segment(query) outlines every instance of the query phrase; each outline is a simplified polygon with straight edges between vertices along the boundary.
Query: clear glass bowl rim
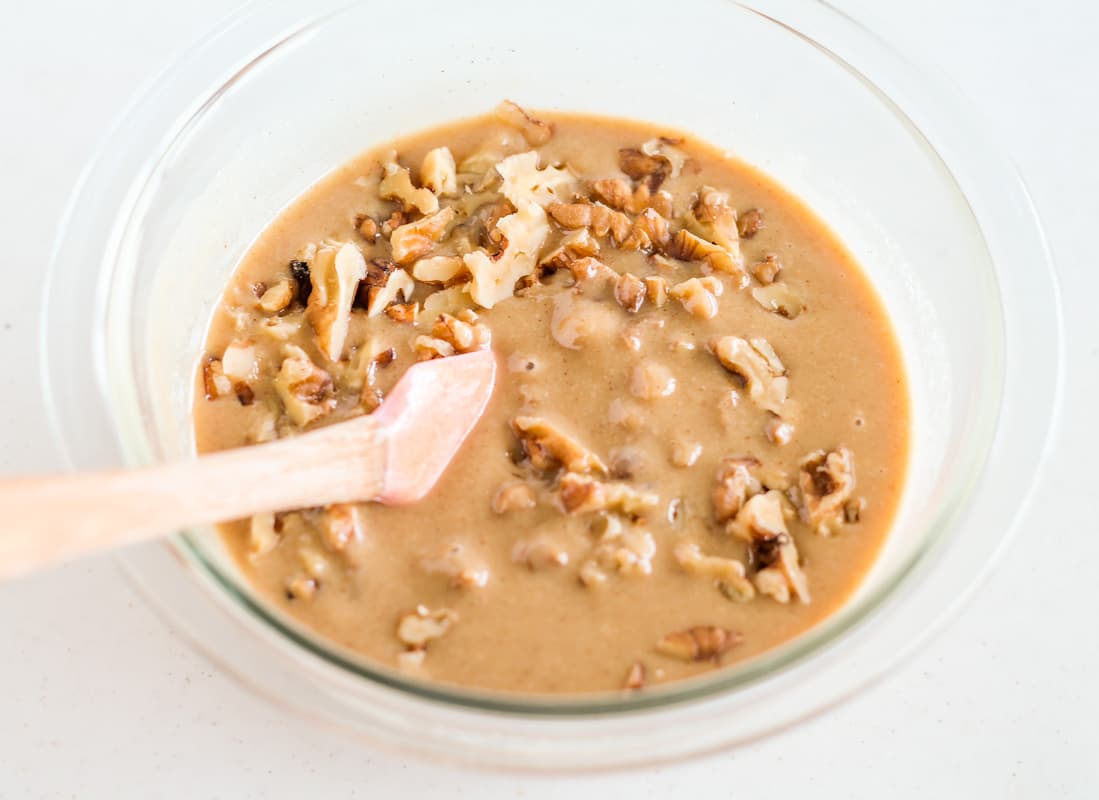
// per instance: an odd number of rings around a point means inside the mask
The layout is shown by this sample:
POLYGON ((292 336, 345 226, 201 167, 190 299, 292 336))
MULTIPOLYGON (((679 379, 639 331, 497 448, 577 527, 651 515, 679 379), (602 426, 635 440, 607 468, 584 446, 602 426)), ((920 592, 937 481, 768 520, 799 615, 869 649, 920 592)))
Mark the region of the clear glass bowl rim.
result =
MULTIPOLYGON (((673 703, 677 704, 725 692, 736 686, 746 685, 777 672, 825 646, 880 609, 883 602, 910 579, 914 572, 928 569, 933 556, 942 557, 939 538, 930 536, 924 547, 878 596, 865 599, 862 613, 850 616, 842 628, 822 626, 788 649, 752 663, 757 666, 723 675, 657 690, 625 700, 617 696, 608 702, 586 699, 574 702, 515 700, 394 677, 389 671, 368 669, 364 671, 360 662, 349 662, 327 647, 318 648, 311 639, 285 627, 235 587, 234 582, 206 561, 184 533, 176 541, 193 568, 204 571, 263 622, 274 627, 314 655, 372 680, 425 698, 470 706, 476 709, 526 714, 583 715, 640 710, 673 703)), ((999 167, 1007 167, 1008 184, 1013 175, 1016 200, 1028 209, 1030 245, 1042 252, 1053 310, 1050 329, 1038 331, 1057 356, 1052 362, 1052 380, 1047 382, 1050 392, 1029 398, 1029 408, 1047 411, 1035 418, 1048 419, 1048 427, 1033 441, 1026 442, 1039 464, 1044 457, 1048 435, 1056 421, 1061 382, 1061 346, 1059 302, 1051 264, 1040 226, 1022 186, 1008 164, 992 148, 987 157, 1000 160, 999 167)), ((77 462, 69 448, 72 420, 63 412, 56 387, 61 385, 57 378, 58 363, 50 357, 58 352, 57 330, 49 324, 56 307, 49 300, 59 280, 63 254, 71 248, 79 227, 62 224, 47 279, 46 302, 42 333, 44 347, 43 376, 47 404, 58 440, 70 463, 77 462)), ((990 414, 973 471, 973 485, 959 488, 956 499, 936 528, 945 533, 967 504, 983 473, 985 459, 999 433, 997 415, 990 414)), ((112 135, 106 142, 74 193, 67 220, 74 220, 83 203, 88 202, 89 185, 103 178, 95 168, 109 160, 109 151, 118 145, 112 135)), ((877 38, 862 26, 826 4, 813 1, 800 3, 779 1, 775 4, 781 14, 804 5, 831 16, 834 24, 850 26, 848 34, 877 38)), ((825 51, 863 81, 917 130, 916 124, 879 87, 857 69, 830 50, 825 51)), ((225 23, 211 40, 239 27, 252 16, 261 13, 257 4, 245 6, 225 23)), ((190 114, 177 120, 173 128, 176 136, 222 91, 210 90, 190 114)), ((151 84, 150 94, 173 78, 175 66, 151 84)), ((151 155, 138 176, 150 170, 166 150, 161 147, 151 155)), ((209 41, 195 48, 180 64, 187 63, 202 54, 209 41)), ((140 104, 133 105, 123 117, 120 128, 140 112, 140 104)), ((109 239, 102 249, 107 260, 111 256, 109 239)), ((1019 506, 1026 504, 1027 490, 1018 495, 1019 506)), ((821 43, 799 33, 814 46, 825 49, 821 43)), ((108 271, 99 287, 101 291, 107 291, 108 271)), ((279 44, 267 48, 260 57, 273 52, 279 44)), ((1007 537, 1002 537, 994 550, 999 551, 1007 537)), ((955 173, 944 163, 944 167, 952 177, 955 173)), ((250 67, 254 60, 229 79, 250 67)), ((771 18, 786 28, 788 24, 771 18)), ((769 5, 765 2, 748 6, 769 5)))

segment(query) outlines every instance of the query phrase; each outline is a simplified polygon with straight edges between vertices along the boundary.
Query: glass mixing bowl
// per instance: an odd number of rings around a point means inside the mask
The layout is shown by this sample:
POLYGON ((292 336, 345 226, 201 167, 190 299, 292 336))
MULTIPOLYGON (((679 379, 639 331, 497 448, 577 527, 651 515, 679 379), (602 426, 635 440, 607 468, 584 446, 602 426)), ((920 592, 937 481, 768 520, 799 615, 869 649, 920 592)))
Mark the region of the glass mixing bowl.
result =
POLYGON ((807 201, 850 246, 876 285, 896 324, 911 382, 914 432, 907 488, 894 531, 864 584, 843 609, 809 633, 761 657, 699 679, 637 693, 555 699, 496 695, 424 683, 341 651, 268 608, 243 581, 212 530, 192 530, 121 556, 134 580, 205 652, 273 700, 377 742, 445 758, 548 770, 646 764, 743 742, 793 723, 855 691, 907 656, 927 632, 964 600, 1011 531, 1041 463, 1058 404, 1061 352, 1056 286, 1039 224, 1019 179, 953 94, 929 83, 889 46, 833 8, 810 0, 695 0, 660 9, 565 0, 537 9, 521 3, 419 3, 412 20, 406 4, 275 1, 245 7, 158 79, 124 116, 83 178, 59 233, 46 293, 44 382, 57 434, 73 467, 84 468, 185 458, 193 452, 190 429, 191 377, 211 311, 234 265, 267 222, 319 176, 377 141, 492 107, 503 97, 533 108, 559 108, 646 119, 692 131, 765 170, 807 201))

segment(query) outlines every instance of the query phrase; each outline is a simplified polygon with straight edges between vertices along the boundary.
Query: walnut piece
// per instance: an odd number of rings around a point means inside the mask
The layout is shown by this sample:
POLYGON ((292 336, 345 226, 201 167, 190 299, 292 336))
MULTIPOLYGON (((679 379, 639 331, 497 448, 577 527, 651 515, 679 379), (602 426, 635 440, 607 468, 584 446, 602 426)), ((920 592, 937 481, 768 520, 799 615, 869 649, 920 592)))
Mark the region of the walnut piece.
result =
POLYGON ((418 281, 426 283, 441 284, 445 285, 459 278, 465 271, 465 267, 461 257, 457 256, 432 256, 420 259, 415 262, 411 269, 412 276, 418 281))
POLYGON ((703 554, 699 546, 695 543, 683 541, 677 544, 674 550, 674 555, 678 564, 689 574, 702 576, 712 579, 716 587, 729 599, 744 602, 751 600, 755 595, 754 586, 747 577, 744 565, 739 560, 703 554))
POLYGON ((650 532, 641 526, 624 523, 615 516, 602 517, 604 529, 589 558, 580 569, 581 582, 589 586, 606 583, 608 570, 627 576, 646 576, 652 574, 652 559, 656 552, 656 544, 650 532))
POLYGON ((670 459, 672 464, 677 467, 684 468, 693 466, 701 456, 703 451, 703 447, 701 443, 681 440, 675 440, 672 445, 670 459))
POLYGON ((750 497, 727 528, 729 532, 748 543, 753 566, 759 568, 754 577, 756 589, 781 603, 788 603, 793 596, 803 603, 808 603, 810 599, 807 579, 799 564, 797 549, 787 529, 784 495, 777 489, 750 497))
POLYGON ((518 129, 529 144, 533 146, 539 146, 549 141, 553 134, 553 128, 551 124, 535 118, 517 104, 509 100, 504 100, 495 109, 496 116, 508 124, 518 129))
POLYGON ((709 344, 709 348, 725 369, 737 376, 747 390, 750 398, 761 408, 779 415, 787 397, 788 380, 785 376, 785 368, 766 339, 758 338, 747 340, 733 336, 715 337, 709 344))
POLYGON ((644 301, 647 293, 647 289, 643 281, 631 273, 627 272, 620 274, 616 282, 614 292, 617 303, 629 313, 637 313, 644 301))
POLYGON ((256 304, 260 309, 268 313, 276 313, 289 307, 297 295, 297 288, 294 281, 288 279, 280 281, 273 286, 267 288, 259 298, 256 304))
POLYGON ((753 238, 764 226, 763 215, 763 209, 753 208, 738 216, 737 224, 738 230, 740 238, 747 239, 753 238))
POLYGON ((413 340, 413 349, 419 361, 425 361, 437 358, 443 358, 455 355, 454 347, 447 341, 432 336, 420 335, 413 340))
POLYGON ((233 390, 233 381, 224 374, 220 359, 209 357, 203 365, 203 383, 206 400, 214 400, 231 394, 233 390))
POLYGON ((453 349, 454 353, 467 353, 488 348, 491 341, 491 332, 489 328, 478 320, 477 316, 469 310, 464 310, 456 317, 446 313, 440 314, 433 326, 431 335, 435 338, 447 342, 453 349))
POLYGON ((538 167, 539 157, 537 151, 532 150, 505 158, 494 166, 502 179, 501 192, 516 209, 521 209, 525 206, 531 204, 542 206, 567 199, 569 190, 576 182, 575 176, 565 168, 547 166, 542 168, 538 167))
POLYGON ((439 204, 436 196, 429 188, 416 188, 412 182, 409 170, 395 162, 396 155, 392 154, 383 164, 383 176, 379 184, 378 193, 381 198, 399 200, 406 212, 414 209, 425 215, 430 215, 438 212, 439 204))
POLYGON ((369 299, 367 309, 368 316, 373 317, 381 313, 391 304, 397 302, 408 302, 415 289, 415 282, 404 269, 394 269, 386 275, 384 284, 377 286, 371 286, 368 291, 369 299))
POLYGON ((360 506, 353 503, 332 504, 326 508, 319 524, 321 540, 332 552, 344 553, 357 542, 361 542, 365 535, 365 526, 360 506))
POLYGON ((361 250, 350 242, 338 247, 328 246, 318 248, 310 268, 310 278, 312 289, 307 302, 306 316, 314 330, 319 348, 331 362, 339 361, 342 356, 349 327, 351 309, 360 283, 367 275, 367 266, 361 250))
POLYGON ((773 283, 767 286, 752 288, 751 294, 758 304, 765 309, 782 317, 793 320, 799 316, 804 309, 804 305, 799 296, 784 283, 773 283))
POLYGON ((627 215, 603 205, 586 202, 564 203, 557 202, 546 205, 546 213, 561 227, 570 231, 588 227, 595 236, 610 236, 616 244, 622 243, 630 234, 634 224, 627 215))
POLYGON ((719 523, 724 523, 735 517, 750 496, 757 494, 763 490, 759 481, 751 472, 761 463, 753 457, 725 457, 719 466, 711 496, 715 520, 719 523))
POLYGON ((658 363, 647 360, 638 364, 633 370, 630 383, 630 391, 633 396, 649 400, 671 396, 676 390, 677 382, 674 375, 668 367, 658 363))
POLYGON ((513 295, 517 281, 535 272, 539 252, 550 230, 545 211, 534 202, 524 203, 517 212, 501 218, 497 226, 506 241, 506 246, 501 253, 491 256, 482 249, 464 255, 463 260, 472 277, 468 287, 471 298, 479 305, 488 308, 513 295))
POLYGON ((536 571, 548 568, 564 567, 569 563, 570 557, 564 546, 549 536, 536 534, 533 538, 517 541, 512 550, 512 561, 525 564, 532 570, 536 571))
POLYGON ((668 242, 663 251, 670 257, 685 261, 701 262, 713 270, 732 275, 739 289, 747 285, 748 279, 739 262, 728 250, 696 235, 685 228, 678 231, 668 242))
POLYGON ((279 541, 280 537, 276 527, 276 521, 275 514, 271 512, 263 512, 252 517, 249 524, 249 544, 248 553, 250 558, 254 560, 260 558, 273 550, 279 541))
POLYGON ((565 513, 574 514, 597 512, 617 512, 629 515, 639 515, 655 507, 659 501, 659 497, 654 493, 637 489, 624 482, 603 482, 582 474, 570 471, 561 476, 555 496, 558 505, 565 513))
POLYGON ((293 345, 286 345, 287 353, 273 382, 276 391, 290 419, 300 428, 331 412, 336 407, 336 400, 333 394, 333 382, 329 373, 315 365, 304 351, 293 345))
POLYGON ((668 284, 665 278, 658 276, 649 276, 644 279, 646 290, 646 294, 652 304, 657 308, 663 308, 666 303, 668 294, 668 284))
POLYGON ((393 303, 385 307, 384 312, 387 317, 400 324, 415 324, 418 317, 420 308, 418 303, 393 303))
POLYGON ((782 268, 781 260, 774 253, 765 255, 762 259, 752 266, 751 271, 753 275, 760 284, 765 285, 769 285, 775 281, 782 268))
POLYGON ((458 188, 455 159, 448 147, 443 146, 432 149, 426 153, 421 164, 420 175, 422 184, 437 196, 454 196, 458 194, 458 188))
POLYGON ((441 575, 448 578, 451 587, 462 589, 480 588, 486 585, 490 576, 489 570, 485 564, 467 551, 463 545, 455 544, 448 547, 445 552, 439 555, 421 559, 420 566, 429 575, 441 575))
POLYGON ((397 264, 405 265, 422 258, 434 249, 435 245, 445 237, 448 226, 456 219, 457 211, 452 207, 448 207, 421 219, 402 225, 394 230, 390 237, 393 259, 397 264))
POLYGON ((790 443, 794 434, 794 426, 775 415, 769 414, 768 418, 764 426, 764 432, 768 440, 772 443, 779 446, 783 446, 790 443))
POLYGON ((697 626, 667 634, 656 643, 656 650, 665 655, 685 661, 712 661, 717 662, 724 653, 743 640, 742 635, 730 630, 711 625, 697 626))
POLYGON ((845 521, 844 509, 855 488, 854 456, 850 450, 841 446, 832 451, 818 450, 807 455, 799 464, 798 484, 802 499, 802 519, 817 533, 824 536, 832 535, 845 521))
POLYGON ((441 608, 434 611, 429 610, 426 606, 420 605, 415 611, 402 616, 398 623, 397 630, 397 638, 412 650, 424 650, 429 643, 443 636, 459 618, 457 612, 447 608, 441 608))
POLYGON ((704 278, 693 277, 673 286, 668 293, 673 297, 678 300, 686 311, 696 317, 703 319, 710 319, 717 315, 718 309, 717 296, 721 295, 722 284, 711 276, 704 278))
POLYGON ((567 268, 579 259, 598 255, 600 248, 598 241, 586 227, 575 230, 569 231, 561 240, 557 247, 542 257, 539 263, 541 268, 553 270, 567 268))
POLYGON ((638 690, 644 687, 646 683, 646 672, 644 664, 638 660, 631 665, 627 673, 624 683, 624 688, 628 690, 638 690))
POLYGON ((607 468, 599 457, 543 418, 528 416, 517 416, 512 421, 512 428, 522 447, 525 454, 535 468, 544 472, 550 472, 562 467, 570 473, 596 474, 607 475, 607 468))
POLYGON ((512 511, 533 509, 537 504, 537 498, 534 488, 529 484, 523 481, 509 481, 499 487, 492 498, 491 505, 494 512, 498 514, 504 514, 512 511))

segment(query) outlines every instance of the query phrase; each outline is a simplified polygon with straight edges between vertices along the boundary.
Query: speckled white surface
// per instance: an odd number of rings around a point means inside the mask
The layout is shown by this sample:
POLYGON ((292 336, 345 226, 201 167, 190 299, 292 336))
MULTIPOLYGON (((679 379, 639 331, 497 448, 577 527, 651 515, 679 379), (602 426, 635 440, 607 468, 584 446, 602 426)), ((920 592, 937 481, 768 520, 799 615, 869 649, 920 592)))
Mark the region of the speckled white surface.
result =
MULTIPOLYGON (((842 0, 841 7, 919 48, 963 89, 1012 152, 1034 195, 1059 263, 1067 321, 1068 384, 1056 454, 1021 531, 1000 566, 960 617, 913 662, 854 700, 795 730, 738 752, 651 772, 553 780, 454 771, 373 752, 300 724, 241 689, 194 652, 141 603, 106 558, 85 562, 0 588, 0 798, 549 797, 750 797, 1031 798, 1099 796, 1099 636, 1094 565, 1099 562, 1099 522, 1095 520, 1094 451, 1099 441, 1099 321, 1094 311, 1099 275, 1093 244, 1099 211, 1099 103, 1099 6, 1071 0, 858 3, 842 0)), ((215 0, 180 3, 103 0, 95 4, 6 2, 0 32, 0 254, 0 353, 8 376, 0 409, 0 469, 9 472, 47 469, 57 463, 38 396, 35 330, 40 284, 56 217, 93 143, 137 87, 221 17, 223 5, 215 0)))

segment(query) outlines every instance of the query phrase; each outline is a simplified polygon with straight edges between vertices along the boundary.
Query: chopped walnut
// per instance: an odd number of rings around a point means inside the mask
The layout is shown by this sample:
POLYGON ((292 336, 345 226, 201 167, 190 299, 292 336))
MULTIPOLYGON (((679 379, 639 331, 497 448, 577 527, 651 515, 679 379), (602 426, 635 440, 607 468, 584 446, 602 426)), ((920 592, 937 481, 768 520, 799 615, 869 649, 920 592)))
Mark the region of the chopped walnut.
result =
POLYGON ((625 482, 603 482, 575 472, 566 472, 560 479, 555 497, 561 509, 570 514, 610 511, 633 515, 638 515, 655 507, 660 500, 655 493, 637 489, 625 482))
POLYGON ((233 390, 233 382, 223 372, 221 360, 209 356, 203 366, 203 380, 205 399, 214 400, 231 394, 233 390))
POLYGON ((341 553, 346 552, 354 543, 363 541, 365 533, 365 526, 360 507, 353 503, 332 504, 327 507, 319 524, 321 539, 330 550, 341 553))
POLYGON ((657 652, 685 661, 718 661, 725 652, 741 642, 743 638, 741 634, 716 626, 707 625, 694 627, 665 635, 656 644, 657 652))
POLYGON ((609 234, 615 243, 622 243, 630 234, 633 224, 627 215, 603 205, 587 202, 561 203, 557 202, 546 205, 546 213, 562 228, 569 230, 588 228, 597 236, 605 236, 609 234))
POLYGON ((779 414, 787 398, 788 380, 785 376, 785 368, 766 339, 757 338, 748 340, 733 336, 713 338, 709 344, 710 350, 725 368, 741 380, 751 399, 761 408, 779 414))
POLYGON ((638 250, 648 253, 666 245, 670 238, 669 225, 667 220, 652 209, 645 209, 635 218, 625 238, 617 242, 619 247, 624 250, 638 250))
POLYGON ((415 209, 425 215, 435 214, 439 207, 438 198, 429 188, 417 188, 413 185, 410 174, 408 169, 397 164, 395 160, 395 153, 392 157, 383 164, 383 175, 378 188, 379 197, 401 201, 404 211, 415 209))
POLYGON ((537 203, 526 203, 515 213, 502 217, 497 226, 506 241, 506 246, 503 251, 495 256, 491 256, 481 249, 464 255, 463 260, 472 277, 469 287, 469 294, 476 303, 487 308, 513 295, 517 281, 535 272, 539 252, 550 230, 545 212, 537 203))
POLYGON ((521 481, 509 481, 499 487, 493 497, 491 504, 493 511, 498 514, 508 513, 512 511, 532 509, 537 505, 537 497, 534 488, 528 483, 521 481))
POLYGON ((394 303, 384 308, 384 312, 387 317, 400 324, 415 324, 420 310, 419 303, 394 303))
POLYGON ((434 249, 435 245, 445 237, 448 226, 456 219, 457 211, 452 207, 448 207, 421 219, 402 225, 394 230, 390 237, 393 259, 397 264, 405 265, 422 258, 434 249))
POLYGON ((678 564, 689 574, 702 576, 712 579, 719 590, 730 599, 742 602, 750 600, 756 595, 753 585, 747 577, 744 565, 739 560, 703 554, 699 546, 695 543, 683 541, 677 544, 674 550, 674 555, 678 564))
POLYGON ((635 661, 630 667, 627 673, 624 683, 624 688, 628 690, 638 690, 644 687, 646 683, 646 672, 644 664, 640 661, 635 661))
POLYGON ((359 284, 367 275, 367 266, 361 251, 351 242, 337 247, 319 247, 310 269, 310 277, 312 288, 306 307, 306 315, 315 332, 319 349, 333 362, 341 359, 349 327, 351 309, 355 299, 359 284))
POLYGON ((437 196, 453 196, 458 194, 458 189, 455 159, 448 147, 443 146, 432 149, 426 153, 421 164, 420 175, 422 184, 437 196))
POLYGON ((412 276, 418 281, 426 283, 441 284, 447 284, 459 278, 465 271, 465 266, 460 256, 432 256, 419 259, 413 265, 411 269, 412 276))
POLYGON ((703 279, 694 277, 675 285, 670 289, 669 294, 680 302, 685 310, 692 315, 702 319, 712 319, 718 312, 717 294, 709 289, 703 279))
POLYGON ((711 496, 715 520, 719 523, 727 522, 737 515, 749 497, 759 493, 762 489, 760 482, 751 471, 759 465, 759 461, 753 458, 737 457, 725 457, 719 466, 711 496))
MULTIPOLYGON (((692 233, 724 250, 729 258, 711 255, 699 259, 696 255, 689 260, 706 260, 715 269, 731 273, 738 278, 740 289, 747 285, 747 277, 742 268, 743 261, 738 237, 736 212, 728 203, 729 196, 705 185, 700 190, 686 216, 687 229, 692 233)), ((697 242, 685 235, 680 246, 693 253, 702 253, 697 242)))
POLYGON ((279 282, 273 286, 267 288, 258 299, 257 306, 262 310, 268 313, 276 313, 289 307, 297 295, 297 287, 292 280, 287 279, 279 282))
POLYGON ((273 550, 279 541, 279 534, 276 528, 276 518, 273 512, 263 512, 252 517, 249 524, 249 557, 254 560, 260 558, 273 550))
POLYGON ((368 316, 376 316, 384 311, 389 305, 398 301, 407 303, 415 289, 415 281, 402 269, 394 269, 386 275, 384 284, 377 286, 371 286, 368 291, 369 300, 367 310, 368 316))
POLYGON ((701 262, 716 271, 731 274, 738 283, 739 288, 743 288, 747 283, 747 275, 743 271, 739 263, 728 250, 696 235, 685 229, 680 229, 668 242, 664 249, 667 255, 681 260, 701 262))
POLYGON ((616 281, 615 290, 615 297, 619 305, 623 307, 628 313, 635 313, 639 310, 645 299, 647 290, 643 281, 631 273, 627 272, 621 274, 616 281))
POLYGON ((607 468, 599 457, 567 435, 546 420, 538 417, 518 416, 512 420, 512 429, 519 440, 527 457, 536 469, 548 472, 562 467, 570 473, 584 473, 607 474, 607 468))
POLYGON ((288 356, 284 359, 273 382, 276 391, 290 419, 298 426, 303 426, 331 412, 336 407, 336 400, 333 394, 333 382, 329 373, 313 364, 304 351, 294 345, 286 345, 288 356))
POLYGON ((442 575, 448 577, 451 587, 462 589, 479 588, 486 585, 490 576, 488 568, 475 557, 469 554, 466 548, 459 544, 448 546, 444 554, 421 559, 420 566, 426 573, 433 575, 442 575))
POLYGON ((768 440, 775 445, 782 446, 789 444, 793 437, 794 433, 794 426, 789 423, 784 421, 776 415, 770 414, 764 426, 764 432, 768 440))
POLYGON ((550 568, 562 567, 567 565, 570 559, 569 552, 558 542, 551 537, 543 535, 536 535, 534 537, 516 542, 512 551, 512 561, 525 564, 534 571, 550 568))
POLYGON ((797 549, 787 529, 784 496, 779 490, 772 490, 750 497, 727 528, 731 533, 749 544, 749 553, 753 567, 758 568, 754 578, 756 589, 781 603, 788 603, 793 596, 803 603, 808 603, 810 598, 807 579, 798 562, 797 549))
POLYGON ((737 226, 740 238, 749 239, 754 237, 764 226, 762 209, 753 208, 738 217, 737 226))
POLYGON ((597 255, 600 249, 598 241, 587 228, 581 228, 567 233, 556 248, 541 258, 539 266, 545 269, 560 269, 567 268, 579 259, 597 255))
POLYGON ((437 358, 443 358, 455 355, 455 350, 453 345, 446 341, 433 336, 419 335, 413 341, 413 349, 419 361, 425 361, 437 358))
POLYGON ((593 196, 615 210, 638 214, 650 208, 665 219, 673 214, 672 195, 664 190, 653 192, 645 182, 634 188, 623 178, 608 178, 591 181, 589 187, 593 196))
POLYGON ((677 440, 672 444, 670 460, 672 464, 678 467, 685 468, 693 466, 701 456, 703 450, 702 443, 677 440))
POLYGON ((429 643, 443 636, 458 619, 458 613, 448 608, 442 608, 432 612, 426 607, 420 604, 415 611, 402 616, 398 623, 397 630, 397 638, 412 650, 424 650, 429 643))
POLYGON ((804 304, 798 296, 789 286, 783 283, 772 283, 771 285, 753 288, 751 294, 758 304, 767 310, 788 319, 796 319, 804 309, 804 304))
POLYGON ((314 596, 319 586, 318 581, 311 577, 305 576, 297 576, 289 581, 285 588, 287 600, 309 600, 314 596))
MULTIPOLYGON (((432 336, 437 339, 441 339, 451 345, 455 353, 466 353, 488 348, 491 338, 490 329, 474 317, 460 318, 444 313, 439 315, 432 329, 432 336)), ((469 315, 469 311, 460 313, 469 315)))
POLYGON ((859 523, 862 513, 866 507, 866 501, 864 497, 847 501, 844 505, 844 522, 850 524, 859 523))
POLYGON ((372 243, 375 242, 381 233, 380 228, 376 220, 369 216, 365 215, 358 219, 356 227, 360 235, 367 241, 372 243))
POLYGON ((767 254, 762 259, 752 266, 751 270, 753 275, 760 284, 764 285, 768 285, 774 282, 782 268, 782 264, 777 255, 773 254, 767 254))
POLYGON ((676 178, 681 174, 688 160, 687 155, 677 147, 683 143, 683 139, 664 136, 660 136, 645 141, 640 147, 641 152, 649 156, 664 158, 669 164, 668 178, 676 178))
POLYGON ((539 157, 537 151, 532 150, 505 158, 494 166, 503 181, 500 191, 517 210, 533 203, 543 207, 552 202, 558 202, 567 197, 569 188, 575 184, 576 178, 567 169, 548 166, 542 168, 538 166, 539 157))
POLYGON ((251 341, 233 340, 226 348, 221 359, 221 372, 235 384, 239 382, 254 380, 258 374, 258 364, 255 345, 251 341))
POLYGON ((663 308, 666 303, 668 294, 668 284, 665 278, 658 276, 649 276, 644 279, 646 294, 652 304, 657 308, 663 308))
POLYGON ((524 109, 517 104, 509 100, 505 100, 495 108, 496 116, 519 130, 530 145, 537 146, 544 144, 553 136, 553 125, 533 117, 524 109))
POLYGON ((650 532, 642 527, 624 523, 616 517, 601 517, 604 527, 599 540, 592 551, 591 557, 581 568, 580 576, 585 585, 602 584, 606 579, 606 569, 623 575, 646 576, 652 574, 652 559, 656 552, 656 544, 650 532))
POLYGON ((677 384, 675 377, 669 368, 661 364, 646 360, 636 365, 631 375, 630 391, 633 396, 643 399, 656 399, 670 396, 675 392, 677 384))
POLYGON ((298 558, 309 577, 318 582, 328 574, 330 567, 328 559, 319 551, 309 546, 302 546, 298 552, 298 558))
POLYGON ((809 454, 800 462, 798 484, 803 501, 802 512, 803 520, 817 533, 824 536, 832 535, 844 520, 844 507, 852 495, 855 485, 854 457, 851 451, 845 447, 839 447, 832 451, 818 450, 809 454))

